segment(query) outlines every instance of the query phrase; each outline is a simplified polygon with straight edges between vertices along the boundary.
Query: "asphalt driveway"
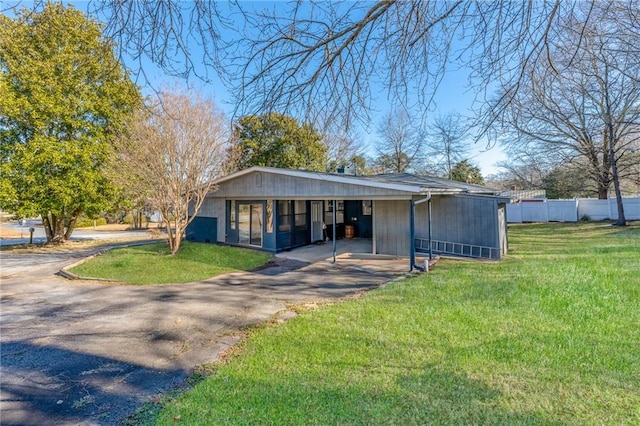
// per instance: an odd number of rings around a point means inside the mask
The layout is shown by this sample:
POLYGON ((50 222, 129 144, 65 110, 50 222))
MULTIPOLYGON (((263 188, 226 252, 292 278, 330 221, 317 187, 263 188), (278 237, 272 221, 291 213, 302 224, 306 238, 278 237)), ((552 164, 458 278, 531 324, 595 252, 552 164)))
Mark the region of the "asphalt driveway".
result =
POLYGON ((209 280, 185 284, 139 287, 66 280, 53 275, 59 268, 89 254, 89 251, 59 254, 35 254, 1 253, 1 306, 0 423, 4 425, 31 424, 115 424, 135 410, 140 404, 182 382, 192 367, 217 360, 220 353, 239 341, 239 329, 276 317, 290 317, 289 305, 344 297, 378 286, 406 272, 406 261, 353 259, 343 254, 336 265, 326 261, 308 264, 292 259, 279 259, 276 265, 259 271, 229 274, 209 280))

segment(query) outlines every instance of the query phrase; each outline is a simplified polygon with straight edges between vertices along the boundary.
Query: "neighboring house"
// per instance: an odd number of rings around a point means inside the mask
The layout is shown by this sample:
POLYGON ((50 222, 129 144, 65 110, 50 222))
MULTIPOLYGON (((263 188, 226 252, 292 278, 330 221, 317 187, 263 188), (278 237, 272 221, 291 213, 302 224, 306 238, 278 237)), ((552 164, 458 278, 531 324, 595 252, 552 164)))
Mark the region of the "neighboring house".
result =
POLYGON ((496 192, 486 187, 432 177, 407 174, 390 174, 363 176, 261 167, 253 167, 216 180, 217 189, 209 194, 187 234, 189 239, 252 247, 277 252, 333 238, 334 232, 337 239, 354 237, 372 239, 372 253, 411 257, 416 252, 429 253, 429 240, 432 252, 480 258, 500 259, 507 252, 507 234, 505 205, 510 199, 496 196, 496 192), (412 251, 412 239, 415 245, 412 251))

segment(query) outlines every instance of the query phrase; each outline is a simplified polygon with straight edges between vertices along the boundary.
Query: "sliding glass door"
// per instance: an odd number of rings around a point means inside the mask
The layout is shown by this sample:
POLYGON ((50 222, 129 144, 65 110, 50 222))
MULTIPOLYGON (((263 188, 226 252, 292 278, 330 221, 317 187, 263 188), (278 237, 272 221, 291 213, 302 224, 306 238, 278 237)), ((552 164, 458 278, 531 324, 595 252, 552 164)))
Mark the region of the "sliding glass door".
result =
POLYGON ((239 243, 242 244, 258 246, 262 247, 262 236, 263 208, 262 204, 238 204, 238 219, 239 243))

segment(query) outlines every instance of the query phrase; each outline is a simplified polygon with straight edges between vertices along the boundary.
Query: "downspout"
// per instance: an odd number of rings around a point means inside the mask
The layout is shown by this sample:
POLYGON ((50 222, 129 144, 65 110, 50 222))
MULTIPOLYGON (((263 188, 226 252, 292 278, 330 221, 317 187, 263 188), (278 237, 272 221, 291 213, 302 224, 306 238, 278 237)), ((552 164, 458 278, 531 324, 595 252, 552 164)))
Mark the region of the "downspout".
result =
POLYGON ((424 202, 428 202, 429 210, 429 221, 428 225, 429 239, 429 253, 430 259, 432 259, 431 246, 431 204, 430 202, 431 198, 431 194, 429 191, 427 197, 416 201, 410 200, 410 251, 410 271, 412 272, 414 268, 420 271, 425 271, 425 268, 420 266, 416 265, 415 258, 415 206, 424 202))

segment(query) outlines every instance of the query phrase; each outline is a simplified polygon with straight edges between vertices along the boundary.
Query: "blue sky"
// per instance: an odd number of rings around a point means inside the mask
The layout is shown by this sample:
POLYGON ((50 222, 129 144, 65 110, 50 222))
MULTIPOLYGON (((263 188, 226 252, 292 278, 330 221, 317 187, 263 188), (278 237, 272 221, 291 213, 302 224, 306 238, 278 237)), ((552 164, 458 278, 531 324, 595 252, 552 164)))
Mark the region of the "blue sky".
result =
MULTIPOLYGON (((436 105, 435 114, 453 112, 468 116, 472 115, 471 107, 474 101, 474 92, 467 90, 466 86, 468 77, 468 71, 464 70, 449 71, 443 80, 438 92, 435 97, 436 105)), ((504 152, 498 144, 494 144, 488 149, 486 141, 479 141, 475 143, 471 138, 469 138, 471 162, 479 166, 484 177, 497 173, 501 170, 496 166, 497 162, 506 160, 507 158, 504 152)))
MULTIPOLYGON (((474 100, 474 93, 467 90, 468 72, 463 69, 449 71, 445 77, 435 98, 436 104, 434 111, 430 113, 431 117, 452 112, 458 113, 462 115, 472 115, 470 109, 474 100)), ((471 162, 478 165, 481 169, 484 176, 497 173, 496 163, 506 159, 502 150, 496 145, 487 150, 487 143, 482 141, 474 143, 472 138, 468 138, 468 143, 471 149, 469 154, 471 162)), ((230 115, 234 108, 230 93, 220 81, 213 76, 212 81, 209 85, 195 79, 190 80, 189 84, 195 86, 197 91, 210 96, 230 115)), ((384 95, 380 95, 382 99, 377 99, 374 105, 384 105, 379 110, 373 113, 372 122, 364 126, 356 133, 364 138, 364 144, 369 146, 368 155, 374 155, 373 145, 377 138, 375 130, 382 115, 387 112, 384 95)), ((147 75, 152 76, 154 84, 173 81, 151 64, 145 64, 146 72, 155 69, 147 75)), ((280 3, 276 2, 254 2, 258 8, 277 9, 280 3)), ((190 46, 194 52, 201 52, 201 48, 197 46, 190 46)), ((384 92, 381 88, 380 93, 384 92)))
MULTIPOLYGON (((463 69, 451 71, 445 76, 435 97, 436 106, 430 117, 453 112, 463 115, 471 115, 470 111, 474 98, 474 94, 466 89, 468 78, 467 72, 463 69)), ((470 152, 470 160, 480 167, 484 176, 497 173, 496 162, 507 159, 499 146, 494 146, 490 149, 481 141, 474 144, 470 137, 468 142, 471 147, 470 152)), ((194 78, 189 81, 189 85, 194 87, 197 91, 214 99, 222 109, 230 114, 234 108, 230 93, 218 79, 210 75, 212 82, 204 83, 194 78)), ((151 83, 156 87, 167 86, 171 87, 177 80, 167 76, 157 67, 148 61, 143 62, 144 70, 151 83)), ((364 144, 372 146, 376 139, 375 129, 381 115, 388 111, 382 109, 374 115, 371 123, 358 132, 364 139, 364 144)), ((278 2, 260 2, 258 7, 278 7, 278 2)), ((81 1, 72 3, 76 8, 86 11, 87 3, 81 1)), ((188 46, 196 52, 201 52, 201 48, 197 46, 188 46)), ((138 65, 125 60, 125 64, 130 67, 138 65)), ((137 83, 143 86, 147 84, 141 78, 137 83)), ((20 5, 29 6, 29 2, 24 2, 20 5)), ((384 101, 377 104, 384 105, 384 101)))

